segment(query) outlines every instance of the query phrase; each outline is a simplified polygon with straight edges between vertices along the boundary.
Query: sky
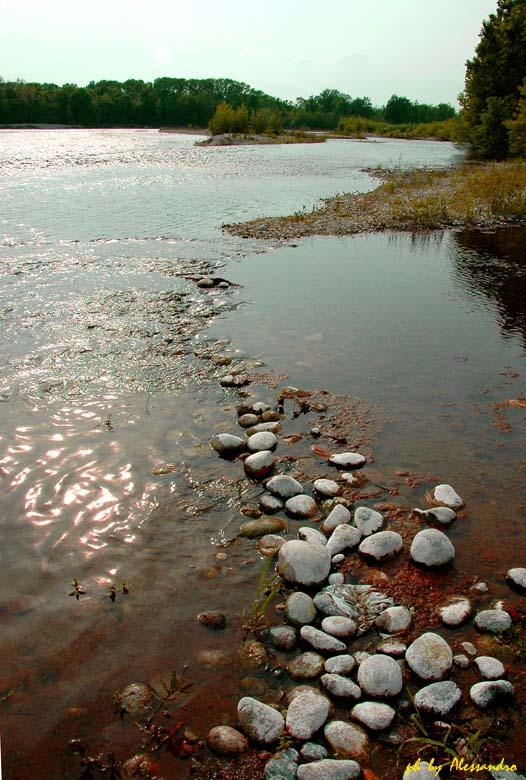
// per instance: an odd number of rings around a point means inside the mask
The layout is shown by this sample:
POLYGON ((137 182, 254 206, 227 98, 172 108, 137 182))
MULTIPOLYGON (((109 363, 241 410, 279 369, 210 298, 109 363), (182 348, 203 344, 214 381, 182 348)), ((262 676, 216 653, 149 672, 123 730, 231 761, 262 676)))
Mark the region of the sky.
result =
POLYGON ((138 78, 149 82, 160 76, 193 78, 222 77, 242 81, 275 96, 292 100, 318 93, 327 88, 337 89, 354 97, 369 96, 375 105, 383 105, 393 93, 421 102, 454 104, 464 84, 465 61, 473 56, 483 19, 496 10, 496 0, 291 0, 186 0, 0 0, 0 74, 4 79, 85 85, 93 80, 138 78))

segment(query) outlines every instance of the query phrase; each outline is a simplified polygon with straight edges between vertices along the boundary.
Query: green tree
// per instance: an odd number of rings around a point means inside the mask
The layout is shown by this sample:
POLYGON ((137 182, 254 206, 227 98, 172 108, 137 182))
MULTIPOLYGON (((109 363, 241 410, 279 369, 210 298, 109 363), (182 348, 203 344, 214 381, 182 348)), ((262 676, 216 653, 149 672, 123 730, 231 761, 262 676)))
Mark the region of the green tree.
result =
POLYGON ((466 63, 465 89, 459 98, 462 107, 459 139, 470 146, 476 156, 487 158, 505 158, 510 153, 509 122, 519 110, 520 88, 526 76, 526 0, 498 0, 496 12, 483 22, 479 43, 474 57, 466 63))
POLYGON ((510 155, 515 156, 526 157, 526 79, 520 89, 520 96, 517 109, 514 118, 505 122, 506 127, 508 131, 509 151, 510 155))

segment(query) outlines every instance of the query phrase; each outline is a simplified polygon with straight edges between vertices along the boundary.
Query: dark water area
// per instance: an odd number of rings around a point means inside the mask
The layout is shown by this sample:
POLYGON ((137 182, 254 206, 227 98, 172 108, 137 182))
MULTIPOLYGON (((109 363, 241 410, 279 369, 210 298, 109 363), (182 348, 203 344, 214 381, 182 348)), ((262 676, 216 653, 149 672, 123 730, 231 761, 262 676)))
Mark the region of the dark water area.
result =
MULTIPOLYGON (((195 138, 142 131, 0 132, 0 324, 0 572, 1 614, 0 727, 5 778, 76 780, 82 771, 67 742, 80 738, 91 754, 115 752, 121 760, 140 750, 142 737, 132 718, 114 713, 112 694, 134 681, 155 682, 176 670, 193 686, 171 707, 170 725, 180 720, 201 739, 218 722, 234 722, 238 697, 251 692, 278 703, 283 677, 242 667, 237 654, 262 565, 253 541, 237 538, 243 506, 256 503, 261 488, 245 479, 238 463, 218 460, 208 446, 211 434, 235 430, 237 392, 218 387, 225 368, 211 362, 211 355, 228 355, 235 368, 308 389, 321 388, 356 401, 356 415, 367 419, 371 479, 399 486, 399 503, 424 507, 426 489, 440 482, 451 482, 466 501, 467 513, 448 532, 458 552, 449 580, 458 587, 479 577, 491 586, 483 605, 501 597, 524 607, 503 582, 506 569, 525 564, 525 408, 514 402, 526 398, 526 290, 524 229, 446 232, 414 237, 393 234, 305 240, 294 248, 238 239, 221 233, 221 223, 312 208, 322 196, 376 186, 361 168, 377 165, 448 165, 461 158, 451 145, 425 142, 352 142, 280 147, 195 149, 195 138), (229 615, 227 631, 212 633, 194 620, 204 609, 220 609, 229 615), (208 292, 196 288, 195 278, 210 272, 239 286, 208 292), (413 487, 396 475, 400 470, 423 477, 413 487), (204 650, 220 651, 211 665, 199 654, 204 650), (85 593, 71 596, 74 578, 85 593)), ((307 438, 287 448, 308 477, 323 475, 324 463, 312 459, 307 438)), ((162 753, 158 773, 167 780, 186 776, 186 764, 162 753)), ((283 433, 303 433, 319 418, 314 414, 295 419, 289 409, 283 433)), ((262 384, 254 393, 270 403, 275 395, 262 384)), ((522 698, 525 689, 520 667, 512 673, 522 698)), ((453 633, 458 640, 475 638, 473 627, 453 633)), ((385 765, 381 750, 372 763, 378 774, 385 765)), ((287 663, 278 653, 272 666, 287 663)), ((518 745, 515 759, 526 760, 518 745)))

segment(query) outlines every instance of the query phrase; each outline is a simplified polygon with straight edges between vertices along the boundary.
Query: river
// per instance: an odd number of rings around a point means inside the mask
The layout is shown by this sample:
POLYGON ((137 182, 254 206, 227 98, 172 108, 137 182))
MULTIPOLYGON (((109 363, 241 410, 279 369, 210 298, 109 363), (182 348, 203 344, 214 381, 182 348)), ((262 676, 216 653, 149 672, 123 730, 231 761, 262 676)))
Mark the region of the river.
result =
MULTIPOLYGON (((141 745, 137 727, 113 714, 112 693, 135 681, 152 681, 176 668, 192 685, 177 707, 177 716, 200 737, 225 717, 235 720, 235 702, 251 682, 235 662, 212 668, 197 661, 200 649, 211 647, 232 654, 239 643, 244 610, 250 609, 261 564, 252 542, 236 540, 240 505, 258 497, 236 467, 216 458, 207 445, 212 433, 234 430, 236 393, 218 388, 224 369, 203 358, 223 351, 250 373, 283 377, 283 383, 359 399, 375 433, 371 441, 378 481, 392 481, 400 471, 452 483, 467 502, 467 515, 449 533, 457 548, 457 576, 485 579, 492 598, 510 598, 502 574, 511 566, 524 566, 525 443, 526 413, 518 400, 526 398, 526 275, 524 229, 458 230, 415 236, 396 234, 311 239, 285 246, 236 238, 221 232, 221 224, 309 209, 336 192, 364 191, 377 185, 363 168, 448 165, 463 158, 449 143, 385 140, 280 146, 196 148, 195 137, 142 130, 0 131, 0 317, 2 325, 0 380, 0 535, 2 612, 0 702, 3 767, 7 778, 77 778, 81 769, 67 742, 81 738, 89 751, 128 756, 141 745), (194 619, 204 609, 222 609, 230 616, 228 631, 212 635, 194 619), (209 293, 198 289, 192 276, 218 274, 238 286, 209 293), (75 579, 83 593, 71 596, 75 579)), ((423 503, 427 482, 419 489, 400 486, 408 501, 423 503)), ((160 762, 165 779, 182 776, 170 755, 160 762)))

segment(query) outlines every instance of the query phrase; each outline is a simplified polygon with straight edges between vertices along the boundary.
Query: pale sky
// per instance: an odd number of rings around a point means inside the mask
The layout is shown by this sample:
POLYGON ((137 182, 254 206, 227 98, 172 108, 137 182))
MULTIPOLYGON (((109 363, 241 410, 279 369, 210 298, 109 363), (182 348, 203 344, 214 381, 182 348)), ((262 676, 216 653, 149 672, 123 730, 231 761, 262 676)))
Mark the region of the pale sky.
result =
POLYGON ((384 104, 393 92, 421 102, 454 104, 464 84, 465 61, 473 55, 483 19, 496 9, 496 0, 281 0, 192 0, 30 0, 0 0, 0 75, 6 79, 86 85, 90 80, 139 78, 149 82, 160 76, 195 78, 226 77, 245 82, 272 95, 291 100, 334 88, 354 96, 369 96, 375 105, 384 104))

